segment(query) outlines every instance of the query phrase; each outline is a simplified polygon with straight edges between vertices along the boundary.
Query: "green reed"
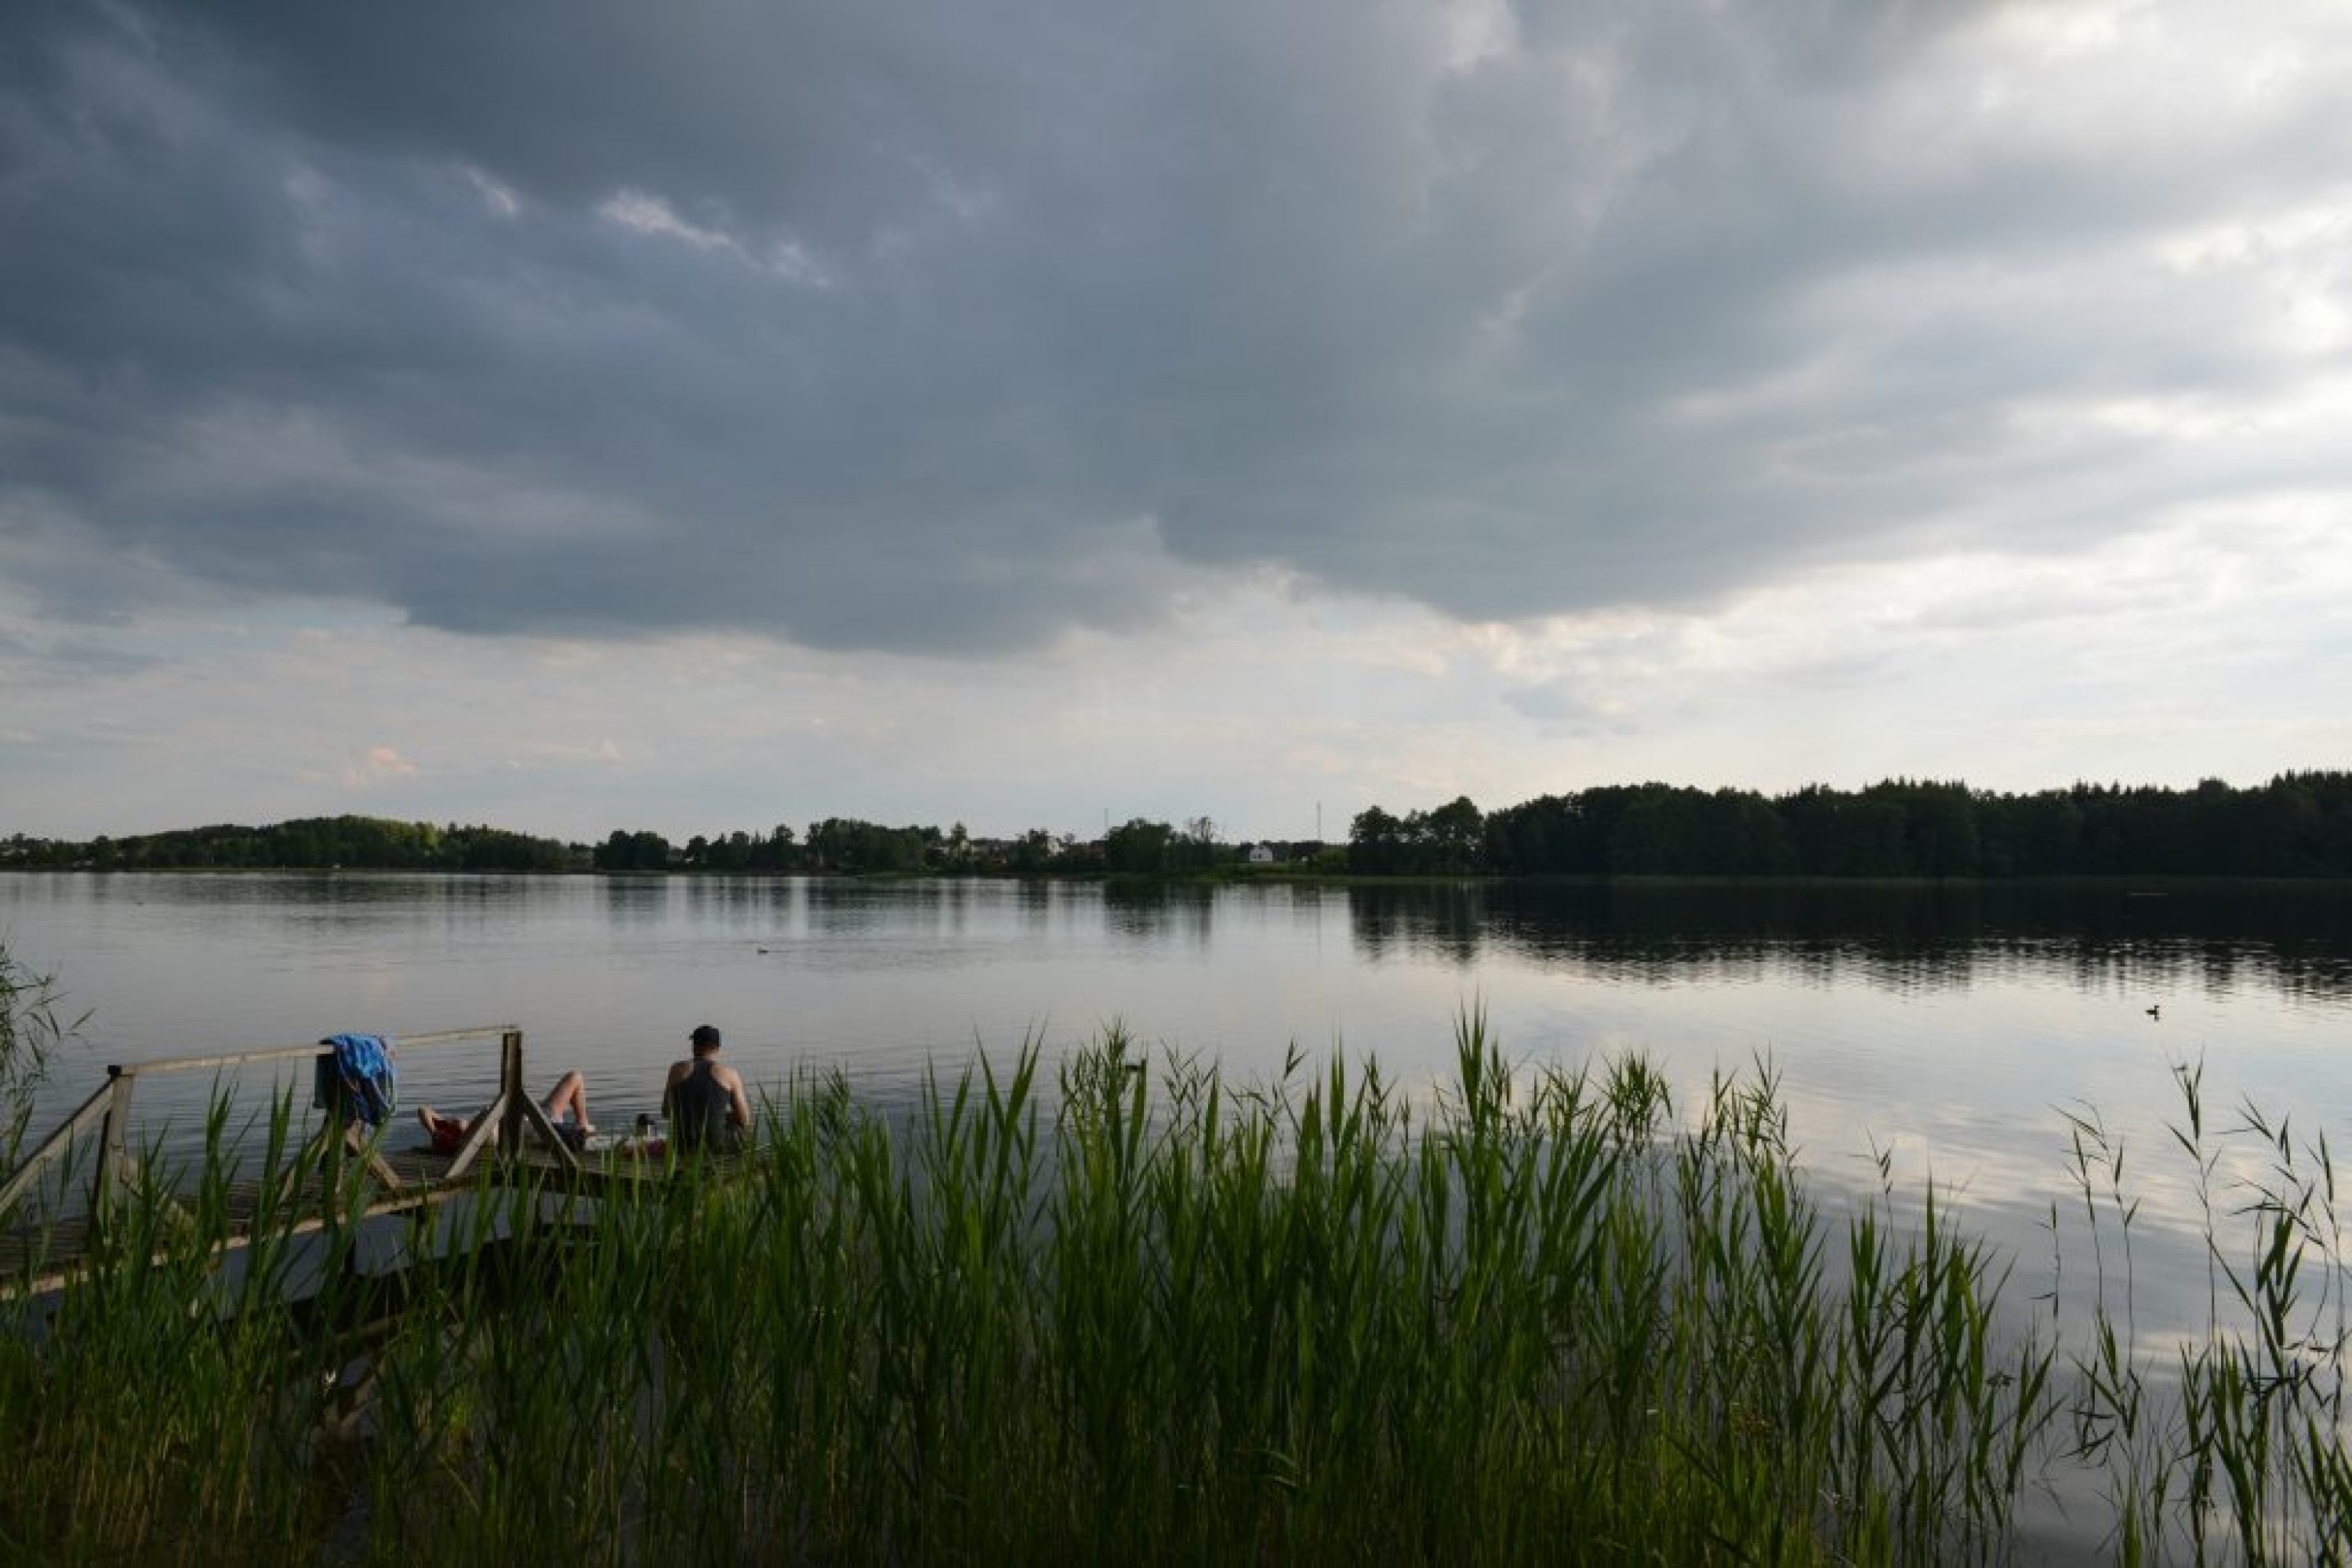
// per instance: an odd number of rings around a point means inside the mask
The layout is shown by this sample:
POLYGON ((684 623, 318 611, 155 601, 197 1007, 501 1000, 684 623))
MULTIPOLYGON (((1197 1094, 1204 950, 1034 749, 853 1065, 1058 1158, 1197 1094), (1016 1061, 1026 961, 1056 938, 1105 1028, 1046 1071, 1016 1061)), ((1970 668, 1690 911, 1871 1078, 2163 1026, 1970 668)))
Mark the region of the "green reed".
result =
POLYGON ((0 1162, 13 1167, 23 1147, 34 1092, 44 1082, 60 1046, 76 1035, 88 1016, 68 1019, 60 1016, 61 995, 53 977, 27 969, 0 941, 0 1162))
MULTIPOLYGON (((2231 1190, 2210 1154, 2192 1077, 2181 1142, 2211 1182, 2213 1230, 2242 1216, 2258 1245, 2214 1244, 2212 1334, 2180 1356, 2184 1400, 2158 1417, 2155 1365, 2105 1305, 2128 1295, 2112 1226, 2133 1217, 2095 1121, 2077 1125, 2078 1171, 2100 1260, 2092 1343, 2070 1350, 2001 1316, 2006 1264, 1956 1226, 1935 1193, 1908 1218, 1891 1189, 1832 1219, 1809 1196, 1769 1069, 1718 1080, 1685 1116, 1654 1065, 1630 1058, 1591 1072, 1513 1068, 1475 1013, 1462 1019, 1451 1080, 1413 1095, 1370 1066, 1291 1057, 1271 1082, 1231 1083, 1214 1063, 1145 1054, 1118 1028, 1050 1073, 1036 1047, 930 1081, 909 1111, 866 1105, 838 1074, 803 1079, 766 1106, 753 1155, 593 1204, 487 1177, 466 1204, 409 1227, 416 1266, 392 1282, 355 1270, 363 1185, 339 1169, 301 1170, 270 1202, 329 1218, 314 1241, 268 1240, 234 1279, 215 1266, 236 1136, 218 1099, 198 1176, 172 1205, 159 1179, 124 1194, 87 1283, 0 1342, 0 1553, 63 1561, 1059 1562, 1972 1561, 2011 1553, 2018 1503, 2046 1465, 2093 1462, 2113 1479, 2116 1554, 2344 1557, 2342 1241, 2326 1147, 2247 1113, 2233 1138, 2263 1141, 2271 1174, 2254 1195, 2231 1190)), ((299 1162, 285 1101, 259 1129, 273 1166, 299 1162)))
POLYGON ((2288 1118, 2274 1118, 2250 1101, 2217 1126, 2204 1100, 2201 1064, 2173 1069, 2183 1110, 2168 1138, 2190 1168, 2208 1261, 2205 1321, 2176 1343, 2169 1363, 2140 1349, 2132 1304, 2132 1245, 2139 1210, 2124 1184, 2125 1142, 2088 1112, 2072 1116, 2074 1180, 2093 1246, 2088 1347, 2075 1353, 2074 1453, 2104 1461, 2114 1481, 2117 1560, 2152 1561, 2172 1547, 2200 1561, 2212 1557, 2252 1563, 2352 1561, 2352 1465, 2347 1462, 2347 1352, 2352 1352, 2352 1264, 2337 1205, 2336 1167, 2324 1129, 2298 1139, 2288 1118))

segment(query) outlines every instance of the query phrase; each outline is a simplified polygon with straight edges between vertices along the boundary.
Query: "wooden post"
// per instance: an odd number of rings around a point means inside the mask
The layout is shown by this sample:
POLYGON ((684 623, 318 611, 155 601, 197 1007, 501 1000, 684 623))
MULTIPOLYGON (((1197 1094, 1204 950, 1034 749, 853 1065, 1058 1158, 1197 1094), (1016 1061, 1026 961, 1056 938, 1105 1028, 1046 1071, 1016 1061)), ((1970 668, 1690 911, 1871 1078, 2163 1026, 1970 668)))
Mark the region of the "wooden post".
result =
POLYGON ((523 1078, 522 1033, 519 1028, 509 1028, 500 1035, 500 1088, 501 1102, 499 1138, 501 1153, 511 1160, 521 1152, 526 1105, 530 1100, 523 1078))
POLYGON ((509 1097, 502 1093, 499 1099, 476 1120, 470 1131, 464 1137, 441 1179, 452 1181, 466 1175, 487 1147, 495 1154, 498 1137, 505 1121, 509 1097))
POLYGON ((576 1172, 581 1163, 556 1131, 545 1111, 524 1085, 523 1037, 520 1029, 509 1029, 501 1035, 501 1103, 499 1110, 500 1147, 506 1158, 518 1161, 523 1152, 525 1136, 534 1131, 548 1146, 559 1164, 576 1172))
POLYGON ((130 1184, 135 1171, 129 1152, 131 1112, 136 1077, 135 1069, 110 1063, 107 1068, 109 1082, 107 1107, 103 1121, 98 1169, 94 1176, 93 1213, 101 1216, 110 1211, 118 1194, 130 1184))

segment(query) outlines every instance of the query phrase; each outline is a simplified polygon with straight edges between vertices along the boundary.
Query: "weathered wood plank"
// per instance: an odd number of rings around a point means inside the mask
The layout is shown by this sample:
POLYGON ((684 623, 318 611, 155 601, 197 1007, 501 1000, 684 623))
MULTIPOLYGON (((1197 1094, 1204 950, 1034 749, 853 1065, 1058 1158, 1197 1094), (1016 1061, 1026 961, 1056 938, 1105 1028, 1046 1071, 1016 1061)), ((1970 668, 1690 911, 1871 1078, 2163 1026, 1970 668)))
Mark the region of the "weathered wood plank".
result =
MULTIPOLYGON (((526 1147, 486 1170, 455 1171, 450 1157, 425 1147, 380 1151, 381 1158, 401 1178, 399 1186, 375 1186, 354 1216, 365 1219, 419 1211, 487 1187, 493 1192, 519 1184, 593 1197, 627 1191, 645 1192, 675 1178, 679 1169, 664 1159, 636 1156, 618 1148, 592 1151, 583 1159, 560 1143, 526 1140, 526 1147)), ((93 1250, 92 1217, 84 1214, 0 1232, 0 1297, 39 1294, 68 1287, 87 1270, 93 1250)), ((283 1194, 265 1199, 268 1182, 259 1178, 229 1183, 226 1195, 226 1223, 215 1249, 225 1251, 247 1245, 265 1209, 280 1216, 276 1234, 289 1237, 314 1233, 341 1222, 345 1210, 329 1214, 311 1205, 289 1205, 283 1194)), ((742 1165, 742 1156, 709 1157, 707 1165, 723 1176, 742 1165)))
POLYGON ((52 1161, 62 1155, 76 1136, 102 1117, 112 1101, 113 1087, 111 1081, 99 1089, 30 1155, 0 1190, 0 1214, 5 1214, 52 1161))
MULTIPOLYGON (((146 1062, 110 1065, 110 1072, 152 1074, 269 1061, 315 1059, 322 1054, 322 1047, 315 1040, 305 1044, 250 1051, 163 1058, 146 1062)), ((485 1040, 517 1032, 515 1026, 503 1024, 394 1037, 394 1044, 398 1051, 485 1040)))

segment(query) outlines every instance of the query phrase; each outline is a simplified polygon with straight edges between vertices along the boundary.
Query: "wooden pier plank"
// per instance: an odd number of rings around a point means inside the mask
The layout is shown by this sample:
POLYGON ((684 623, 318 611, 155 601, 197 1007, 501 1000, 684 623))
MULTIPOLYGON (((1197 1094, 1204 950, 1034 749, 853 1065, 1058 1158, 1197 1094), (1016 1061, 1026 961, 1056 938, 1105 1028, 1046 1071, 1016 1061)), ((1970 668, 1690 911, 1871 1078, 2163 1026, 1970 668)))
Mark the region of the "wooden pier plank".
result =
MULTIPOLYGON (((529 1139, 521 1150, 453 1173, 453 1157, 426 1147, 379 1150, 383 1163, 397 1179, 397 1186, 374 1179, 373 1166, 346 1166, 346 1180, 365 1179, 365 1194, 353 1217, 373 1218, 415 1212, 480 1191, 495 1193, 522 1184, 593 1198, 620 1192, 645 1192, 673 1178, 678 1168, 664 1158, 636 1155, 622 1148, 595 1149, 580 1155, 529 1139)), ((0 1298, 40 1294, 64 1288, 87 1272, 96 1243, 91 1217, 85 1213, 0 1232, 0 1298)), ((215 1249, 225 1252, 250 1244, 257 1221, 271 1208, 288 1220, 277 1228, 281 1237, 313 1233, 339 1221, 321 1213, 316 1190, 266 1200, 269 1183, 257 1178, 232 1182, 226 1190, 226 1219, 215 1249)), ((712 1158, 710 1167, 724 1173, 741 1167, 741 1156, 712 1158)))

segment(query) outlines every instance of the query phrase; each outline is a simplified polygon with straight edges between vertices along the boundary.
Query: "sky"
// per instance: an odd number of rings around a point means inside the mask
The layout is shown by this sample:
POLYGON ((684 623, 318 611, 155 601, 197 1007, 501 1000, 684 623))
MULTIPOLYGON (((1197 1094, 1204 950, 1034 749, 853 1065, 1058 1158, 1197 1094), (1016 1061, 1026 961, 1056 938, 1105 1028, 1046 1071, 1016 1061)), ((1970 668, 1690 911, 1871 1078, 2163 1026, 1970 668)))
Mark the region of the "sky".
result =
POLYGON ((1654 780, 1767 790, 1924 775, 2016 791, 2089 780, 2179 785, 2352 762, 2352 27, 2343 0, 500 0, 375 5, 14 0, 0 21, 0 832, 72 837, 351 812, 596 838, 615 828, 706 833, 848 816, 999 834, 1209 816, 1227 837, 1342 837, 1352 814, 1654 780))

